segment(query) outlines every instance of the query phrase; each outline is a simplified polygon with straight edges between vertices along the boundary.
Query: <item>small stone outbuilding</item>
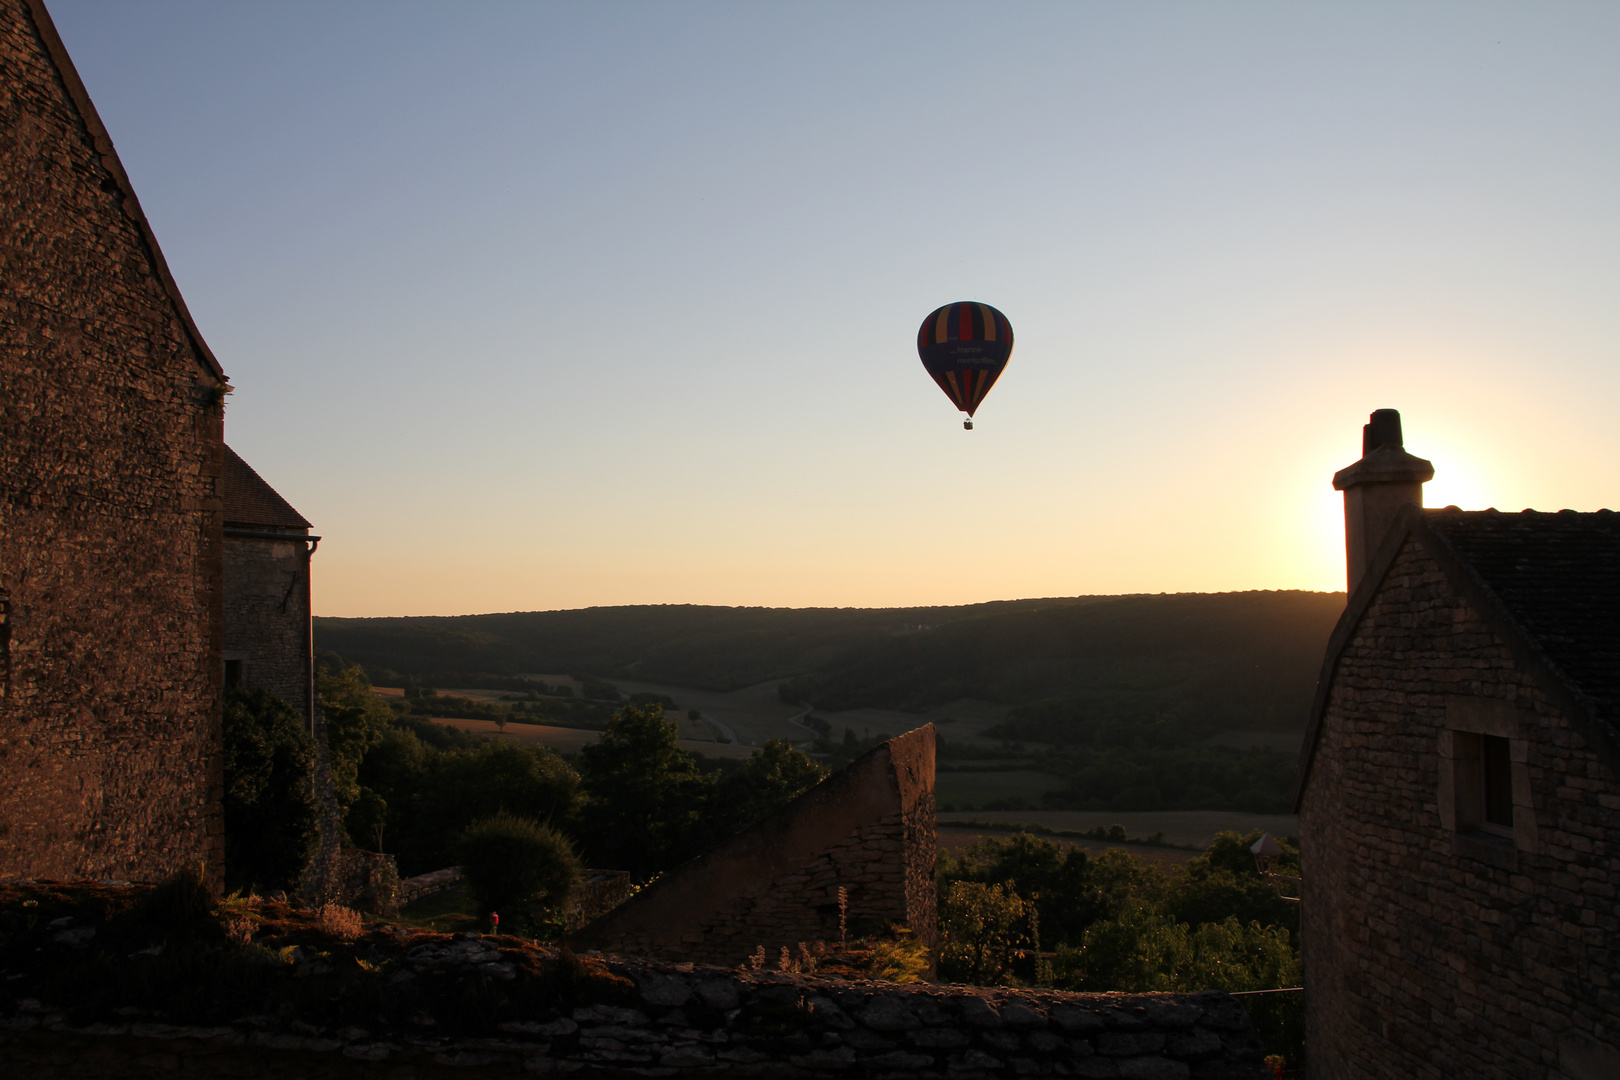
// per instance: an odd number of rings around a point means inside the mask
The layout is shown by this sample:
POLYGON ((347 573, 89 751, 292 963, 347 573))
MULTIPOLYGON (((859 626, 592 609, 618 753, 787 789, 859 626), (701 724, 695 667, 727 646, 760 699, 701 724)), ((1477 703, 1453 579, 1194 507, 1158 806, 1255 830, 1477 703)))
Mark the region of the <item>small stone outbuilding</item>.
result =
POLYGON ((884 742, 774 814, 707 853, 661 876, 636 896, 589 925, 575 939, 575 946, 628 955, 732 966, 744 963, 761 948, 773 964, 782 948, 810 942, 839 940, 841 920, 851 936, 879 932, 889 925, 910 929, 931 954, 937 943, 936 884, 935 732, 931 724, 884 742))
POLYGON ((188 313, 117 154, 40 0, 0 0, 0 587, 0 877, 161 879, 198 862, 221 866, 222 421, 226 379, 188 313))
POLYGON ((265 689, 298 709, 311 724, 314 713, 313 658, 311 623, 311 561, 319 537, 310 535, 311 524, 228 446, 224 448, 223 478, 224 498, 224 626, 223 669, 225 685, 265 689))
POLYGON ((1434 470, 1404 451, 1398 413, 1380 409, 1367 429, 1364 458, 1334 479, 1346 496, 1350 591, 1347 609, 1329 643, 1303 753, 1298 801, 1303 853, 1303 938, 1311 1075, 1322 1080, 1357 1077, 1541 1077, 1583 1080, 1620 1074, 1620 514, 1422 510, 1421 487, 1434 470))

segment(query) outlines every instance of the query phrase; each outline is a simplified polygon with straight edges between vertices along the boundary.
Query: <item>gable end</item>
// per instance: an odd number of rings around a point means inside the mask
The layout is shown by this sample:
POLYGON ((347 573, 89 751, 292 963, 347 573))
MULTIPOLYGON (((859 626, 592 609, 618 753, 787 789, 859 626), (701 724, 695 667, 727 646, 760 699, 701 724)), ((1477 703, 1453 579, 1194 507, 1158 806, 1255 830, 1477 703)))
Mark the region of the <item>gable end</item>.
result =
POLYGON ((1431 512, 1411 504, 1403 510, 1380 545, 1368 571, 1347 603, 1347 608, 1330 637, 1313 700, 1301 754, 1293 805, 1298 814, 1310 778, 1323 716, 1342 655, 1359 630, 1360 624, 1409 538, 1415 542, 1440 566, 1450 584, 1479 614, 1482 619, 1511 652, 1516 664, 1534 679, 1596 753, 1613 770, 1620 774, 1620 741, 1591 698, 1556 665, 1536 639, 1442 533, 1430 525, 1431 512))
POLYGON ((195 325, 107 131, 103 124, 42 0, 23 0, 34 27, 101 163, 118 186, 124 213, 136 227, 149 263, 183 327, 197 360, 208 373, 223 381, 227 376, 195 325))

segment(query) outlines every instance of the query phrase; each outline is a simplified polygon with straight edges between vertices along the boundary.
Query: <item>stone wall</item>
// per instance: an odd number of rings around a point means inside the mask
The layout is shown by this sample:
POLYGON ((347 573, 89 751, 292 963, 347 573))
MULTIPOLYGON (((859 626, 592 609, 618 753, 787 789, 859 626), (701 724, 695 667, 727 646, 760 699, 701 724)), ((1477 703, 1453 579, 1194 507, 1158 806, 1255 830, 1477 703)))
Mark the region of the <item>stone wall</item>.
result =
POLYGON ((847 889, 847 924, 851 936, 879 932, 888 924, 909 928, 931 951, 936 940, 935 883, 934 729, 929 725, 882 744, 769 818, 705 855, 671 871, 581 932, 577 945, 617 953, 731 965, 741 963, 762 946, 769 957, 799 943, 839 939, 839 888, 847 889))
POLYGON ((241 662, 242 685, 270 691, 308 717, 310 701, 308 544, 302 536, 290 535, 285 541, 227 536, 224 541, 224 659, 241 662))
POLYGON ((1300 809, 1304 860, 1303 922, 1312 1077, 1382 1077, 1611 1076, 1620 1051, 1620 911, 1620 877, 1612 854, 1620 849, 1620 789, 1614 776, 1425 549, 1409 538, 1340 656, 1300 809), (1458 834, 1442 805, 1442 750, 1459 702, 1491 702, 1517 717, 1525 790, 1514 795, 1534 821, 1515 822, 1517 844, 1458 834))
MULTIPOLYGON (((1064 1077, 1140 1080, 1262 1080, 1261 1047, 1242 1008, 1227 994, 1082 994, 871 982, 608 959, 601 984, 625 987, 615 1004, 580 1003, 501 1023, 490 1036, 456 1037, 425 1021, 413 1030, 374 1030, 281 1023, 268 1016, 205 1029, 144 1021, 77 1023, 32 1001, 0 1022, 0 1070, 41 1080, 140 1080, 192 1076, 256 1078, 485 1077, 551 1074, 624 1077, 875 1078, 949 1077, 958 1080, 1064 1077)), ((417 947, 391 979, 412 985, 437 979, 448 1002, 468 979, 505 985, 522 979, 523 957, 500 939, 460 935, 417 947)))
POLYGON ((221 373, 190 324, 110 143, 38 2, 0 0, 0 215, 6 234, 0 267, 0 599, 8 609, 4 693, 0 697, 0 875, 158 879, 199 861, 222 866, 219 704, 221 669, 221 373))

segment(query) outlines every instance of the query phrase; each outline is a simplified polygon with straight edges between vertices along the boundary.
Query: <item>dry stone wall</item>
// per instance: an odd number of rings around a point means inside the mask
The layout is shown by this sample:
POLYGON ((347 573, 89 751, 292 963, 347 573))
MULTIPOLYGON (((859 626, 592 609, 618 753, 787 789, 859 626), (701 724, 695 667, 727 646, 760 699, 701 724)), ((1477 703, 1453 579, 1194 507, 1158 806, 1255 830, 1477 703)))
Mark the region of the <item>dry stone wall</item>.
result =
MULTIPOLYGON (((1132 1080, 1261 1080, 1261 1047, 1242 1008, 1225 993, 1114 995, 867 982, 608 958, 604 967, 631 991, 617 1004, 578 1004, 503 1023, 490 1037, 466 1038, 442 1034, 431 1022, 389 1031, 280 1024, 267 1016, 207 1029, 142 1022, 78 1024, 31 1001, 0 1023, 0 1070, 41 1080, 138 1080, 192 1076, 255 1078, 454 1077, 553 1075, 590 1077, 893 1078, 949 1077, 954 1080, 1066 1077, 1132 1080)), ((406 967, 391 977, 403 983, 439 981, 450 995, 465 981, 511 982, 524 977, 499 939, 461 935, 412 950, 406 967)))
POLYGON ((804 795, 782 811, 711 852, 672 871, 580 933, 577 945, 616 953, 731 965, 741 963, 762 946, 770 957, 801 942, 838 940, 841 914, 851 936, 881 932, 888 924, 906 928, 932 950, 936 940, 935 881, 934 729, 928 726, 887 741, 804 795), (840 911, 839 888, 846 890, 847 910, 840 911))
POLYGON ((7 611, 0 702, 0 876, 93 877, 156 880, 198 861, 221 867, 219 700, 221 673, 221 377, 182 312, 120 166, 39 4, 0 0, 0 285, 0 603, 7 611))
POLYGON ((1303 924, 1312 1077, 1613 1076, 1614 1072, 1586 1072, 1581 1061, 1620 1061, 1620 870, 1620 788, 1611 772, 1423 548, 1409 538, 1338 662, 1301 811, 1304 869, 1303 924), (1441 814, 1441 752, 1448 704, 1461 698, 1506 703, 1520 720, 1529 792, 1514 794, 1533 814, 1533 843, 1521 833, 1519 846, 1462 841, 1441 814))

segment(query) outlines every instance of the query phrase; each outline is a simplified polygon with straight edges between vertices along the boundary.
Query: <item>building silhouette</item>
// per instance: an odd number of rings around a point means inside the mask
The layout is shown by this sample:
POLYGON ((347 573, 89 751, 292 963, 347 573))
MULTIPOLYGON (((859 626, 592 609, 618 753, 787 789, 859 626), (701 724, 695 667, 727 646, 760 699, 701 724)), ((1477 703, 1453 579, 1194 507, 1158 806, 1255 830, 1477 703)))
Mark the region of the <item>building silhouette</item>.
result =
POLYGON ((1350 591, 1347 609, 1330 640, 1304 746, 1298 797, 1304 866, 1303 934, 1312 1077, 1561 1077, 1578 1080, 1620 1076, 1620 670, 1620 514, 1422 510, 1421 487, 1434 470, 1404 450, 1398 413, 1380 409, 1366 428, 1363 458, 1334 478, 1345 494, 1350 591))
POLYGON ((224 684, 265 689, 297 708, 312 726, 315 708, 311 622, 311 559, 320 538, 310 535, 311 524, 228 446, 224 447, 223 496, 224 684))

